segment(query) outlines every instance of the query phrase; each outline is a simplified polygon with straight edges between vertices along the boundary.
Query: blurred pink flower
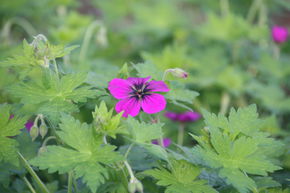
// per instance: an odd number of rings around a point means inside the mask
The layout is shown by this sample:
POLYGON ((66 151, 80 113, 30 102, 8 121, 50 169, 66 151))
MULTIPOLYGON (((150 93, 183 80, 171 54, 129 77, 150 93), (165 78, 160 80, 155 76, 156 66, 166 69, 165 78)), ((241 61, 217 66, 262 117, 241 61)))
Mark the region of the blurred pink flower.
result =
MULTIPOLYGON (((163 141, 163 145, 164 147, 168 147, 171 143, 171 139, 169 138, 164 138, 163 141)), ((159 141, 156 139, 154 140, 152 140, 152 144, 159 145, 159 141)))
POLYGON ((30 130, 34 124, 34 122, 32 121, 27 121, 25 125, 25 127, 29 132, 30 130))
POLYGON ((138 78, 130 77, 126 79, 122 79, 116 78, 110 81, 108 88, 110 92, 116 99, 120 99, 120 101, 116 104, 115 108, 118 113, 124 111, 123 117, 128 117, 128 115, 134 116, 138 115, 141 109, 145 112, 149 114, 153 114, 161 111, 165 109, 166 105, 166 99, 161 95, 154 92, 167 92, 170 90, 167 86, 163 81, 157 81, 153 80, 149 81, 150 76, 145 78, 138 78))
POLYGON ((187 122, 193 122, 201 118, 201 115, 199 113, 195 112, 188 111, 183 113, 166 112, 165 115, 165 116, 173 121, 184 122, 182 123, 187 122))
POLYGON ((287 28, 279 26, 273 26, 272 29, 272 37, 274 42, 279 43, 283 43, 283 42, 287 41, 288 33, 288 32, 287 28))

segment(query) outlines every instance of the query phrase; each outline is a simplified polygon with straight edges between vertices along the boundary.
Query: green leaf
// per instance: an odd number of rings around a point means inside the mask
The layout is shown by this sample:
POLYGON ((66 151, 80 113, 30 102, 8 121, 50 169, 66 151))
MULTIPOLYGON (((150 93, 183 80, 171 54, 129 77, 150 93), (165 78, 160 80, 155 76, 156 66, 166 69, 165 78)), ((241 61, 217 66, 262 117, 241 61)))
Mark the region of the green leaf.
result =
POLYGON ((128 126, 130 133, 135 142, 140 143, 152 142, 150 141, 152 140, 161 138, 162 134, 162 128, 164 124, 162 123, 150 123, 140 122, 137 120, 131 117, 129 117, 126 122, 128 126))
POLYGON ((260 175, 265 176, 270 172, 272 172, 281 168, 273 162, 279 154, 275 153, 275 150, 282 151, 283 144, 268 137, 268 135, 259 131, 259 130, 263 124, 258 118, 255 104, 244 108, 240 108, 236 111, 232 109, 228 118, 222 115, 216 115, 203 111, 206 125, 209 130, 210 136, 209 140, 202 140, 203 138, 194 136, 200 145, 194 148, 197 157, 200 157, 206 165, 219 171, 219 175, 223 178, 225 178, 227 183, 233 185, 239 192, 244 193, 251 191, 257 188, 254 180, 250 178, 247 174, 260 175))
POLYGON ((199 96, 199 94, 198 92, 187 89, 185 87, 183 84, 172 81, 170 83, 170 93, 169 91, 166 95, 165 93, 165 97, 173 103, 184 108, 191 109, 182 103, 192 104, 194 99, 198 96, 199 96))
POLYGON ((144 171, 143 173, 150 176, 158 180, 157 185, 164 186, 166 187, 165 193, 217 193, 217 191, 213 189, 213 188, 206 184, 206 181, 202 180, 198 180, 197 177, 200 173, 200 169, 197 167, 184 160, 174 160, 170 163, 172 164, 172 168, 169 170, 163 167, 156 169, 144 171))
POLYGON ((257 110, 255 105, 251 105, 249 106, 244 108, 240 108, 236 111, 233 107, 230 111, 229 117, 227 118, 223 115, 218 114, 220 115, 217 116, 208 112, 204 110, 202 111, 205 122, 210 128, 219 128, 227 132, 230 132, 232 136, 236 136, 240 133, 242 133, 248 136, 250 136, 257 132, 262 126, 262 121, 258 119, 258 117, 257 110))
POLYGON ((65 173, 71 171, 75 173, 76 177, 82 178, 84 182, 88 185, 93 192, 95 192, 98 186, 103 183, 108 176, 107 170, 107 166, 123 159, 121 155, 114 151, 115 147, 110 145, 102 145, 102 141, 101 137, 95 137, 92 126, 82 123, 67 115, 63 115, 61 119, 60 130, 56 132, 60 138, 68 146, 47 146, 47 151, 42 153, 37 157, 30 161, 33 165, 37 166, 41 169, 47 169, 50 173, 58 171, 60 173, 65 173))
POLYGON ((1 161, 5 162, 9 162, 15 165, 19 164, 18 163, 17 159, 18 155, 17 154, 18 148, 18 143, 15 139, 11 138, 19 134, 21 129, 25 127, 24 125, 26 122, 26 118, 17 116, 14 116, 12 119, 10 116, 10 111, 11 107, 8 105, 0 105, 0 157, 0 163, 1 161))
POLYGON ((13 96, 21 99, 21 103, 26 104, 35 104, 38 108, 37 113, 41 113, 49 117, 55 121, 59 119, 61 113, 66 113, 77 112, 78 109, 75 103, 86 102, 88 98, 93 98, 96 96, 97 92, 93 90, 88 86, 81 86, 84 82, 86 78, 86 75, 81 73, 77 74, 70 74, 64 75, 59 81, 56 75, 51 73, 45 72, 43 75, 43 80, 40 82, 32 82, 22 83, 12 86, 8 88, 8 92, 13 96))
POLYGON ((138 76, 141 77, 146 77, 150 76, 153 78, 151 79, 157 80, 161 80, 162 78, 163 72, 156 67, 153 63, 149 62, 146 62, 142 63, 134 64, 133 66, 136 70, 138 72, 138 76))

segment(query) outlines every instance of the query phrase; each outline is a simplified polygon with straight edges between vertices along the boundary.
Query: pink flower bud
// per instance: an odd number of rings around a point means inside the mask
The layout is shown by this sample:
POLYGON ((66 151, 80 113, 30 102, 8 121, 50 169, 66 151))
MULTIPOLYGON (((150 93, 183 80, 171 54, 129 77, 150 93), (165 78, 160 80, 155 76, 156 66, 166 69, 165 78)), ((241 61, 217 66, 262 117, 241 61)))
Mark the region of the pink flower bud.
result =
POLYGON ((275 26, 273 27, 272 28, 272 35, 273 41, 279 44, 280 43, 284 43, 286 40, 287 42, 288 32, 287 28, 279 26, 275 26))

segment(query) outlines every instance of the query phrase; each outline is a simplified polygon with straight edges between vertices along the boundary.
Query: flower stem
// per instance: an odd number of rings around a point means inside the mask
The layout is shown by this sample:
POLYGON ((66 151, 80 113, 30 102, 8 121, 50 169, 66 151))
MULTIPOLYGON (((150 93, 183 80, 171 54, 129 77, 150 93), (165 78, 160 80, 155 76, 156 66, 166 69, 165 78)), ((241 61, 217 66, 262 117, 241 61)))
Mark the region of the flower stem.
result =
POLYGON ((128 157, 129 153, 134 145, 134 143, 130 144, 130 145, 127 150, 124 156, 126 159, 128 157))
POLYGON ((101 27, 102 25, 100 21, 95 21, 89 25, 85 33, 83 42, 81 48, 80 52, 79 59, 80 62, 84 61, 86 54, 87 53, 91 38, 92 38, 94 30, 98 27, 101 27))
POLYGON ((184 124, 181 123, 178 128, 178 145, 182 146, 183 145, 184 137, 184 131, 185 127, 184 124))
POLYGON ((31 184, 25 176, 24 175, 23 179, 26 184, 32 193, 36 193, 36 192, 31 184))
POLYGON ((224 17, 228 16, 230 11, 228 10, 230 10, 229 7, 229 1, 227 0, 220 0, 220 7, 222 16, 224 17))
POLYGON ((247 15, 247 20, 249 23, 253 23, 256 15, 259 8, 260 0, 254 0, 249 9, 249 11, 247 15))
POLYGON ((278 60, 279 60, 280 56, 280 47, 278 45, 274 44, 273 49, 273 54, 275 59, 278 60))
POLYGON ((11 33, 11 29, 13 24, 22 27, 25 32, 31 37, 37 33, 34 27, 26 20, 22 18, 16 17, 14 18, 12 18, 6 22, 4 26, 2 32, 1 30, 1 35, 3 39, 4 40, 8 40, 8 42, 10 38, 9 36, 11 33))
POLYGON ((43 143, 42 146, 46 146, 47 142, 52 139, 58 139, 54 136, 50 136, 46 138, 43 143))
POLYGON ((49 193, 49 190, 47 188, 37 175, 32 168, 28 162, 19 151, 18 154, 21 161, 26 169, 31 175, 35 181, 36 183, 39 187, 43 193, 49 193))
POLYGON ((59 73, 56 61, 57 60, 53 59, 54 69, 55 67, 55 73, 57 74, 58 80, 60 78, 59 75, 59 73))
POLYGON ((128 160, 124 161, 124 163, 129 173, 130 177, 130 181, 133 181, 135 178, 134 174, 131 167, 127 161, 128 160))
POLYGON ((73 174, 74 173, 70 172, 68 174, 68 189, 67 193, 72 193, 72 186, 73 182, 72 184, 73 180, 73 174))
POLYGON ((223 114, 222 115, 226 114, 227 111, 230 103, 230 96, 227 92, 223 92, 221 99, 221 102, 219 114, 223 114))

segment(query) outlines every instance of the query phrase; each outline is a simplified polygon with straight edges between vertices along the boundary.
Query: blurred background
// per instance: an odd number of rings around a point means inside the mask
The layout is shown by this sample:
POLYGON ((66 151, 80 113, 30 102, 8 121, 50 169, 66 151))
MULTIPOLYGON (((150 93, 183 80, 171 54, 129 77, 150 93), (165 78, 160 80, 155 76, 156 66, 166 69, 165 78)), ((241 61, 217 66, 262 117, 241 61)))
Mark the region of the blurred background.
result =
MULTIPOLYGON (((167 69, 176 67, 184 69, 189 74, 188 78, 178 81, 185 85, 187 89, 197 91, 200 95, 193 100, 184 95, 185 101, 194 102, 188 106, 195 111, 205 108, 213 112, 226 114, 230 107, 240 107, 256 103, 261 115, 267 122, 263 129, 289 144, 290 112, 290 44, 287 40, 287 31, 290 26, 290 0, 285 0, 138 0, 1 0, 0 11, 0 59, 3 60, 21 50, 23 38, 30 42, 36 34, 44 34, 52 44, 79 45, 70 55, 58 60, 62 67, 62 72, 73 71, 78 72, 83 71, 88 73, 87 83, 105 89, 108 81, 116 77, 122 67, 126 62, 132 76, 150 75, 156 79, 161 79, 160 75, 167 69), (275 27, 280 27, 286 31, 286 37, 280 39, 280 32, 275 32, 275 27)), ((1 103, 10 101, 2 89, 15 81, 17 77, 0 68, 0 81, 1 103)), ((285 184, 289 183, 285 176, 289 177, 290 157, 288 152, 282 160, 284 169, 279 174, 285 184)), ((202 126, 202 120, 194 123, 189 123, 188 131, 197 132, 202 126)), ((168 111, 181 112, 187 110, 182 104, 169 106, 168 111)), ((167 135, 175 138, 174 123, 168 126, 167 135)), ((167 79, 175 79, 171 75, 167 79)))

